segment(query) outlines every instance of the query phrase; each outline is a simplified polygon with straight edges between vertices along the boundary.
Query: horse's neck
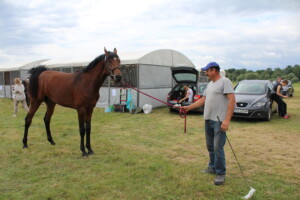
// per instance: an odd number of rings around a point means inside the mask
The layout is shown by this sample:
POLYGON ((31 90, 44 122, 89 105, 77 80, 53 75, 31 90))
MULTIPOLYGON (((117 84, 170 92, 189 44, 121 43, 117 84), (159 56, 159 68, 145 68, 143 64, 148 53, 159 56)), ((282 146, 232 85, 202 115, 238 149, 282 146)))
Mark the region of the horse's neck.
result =
POLYGON ((89 77, 90 82, 93 83, 94 89, 98 91, 107 77, 108 75, 105 69, 105 65, 104 62, 100 62, 99 64, 88 72, 90 76, 89 77))

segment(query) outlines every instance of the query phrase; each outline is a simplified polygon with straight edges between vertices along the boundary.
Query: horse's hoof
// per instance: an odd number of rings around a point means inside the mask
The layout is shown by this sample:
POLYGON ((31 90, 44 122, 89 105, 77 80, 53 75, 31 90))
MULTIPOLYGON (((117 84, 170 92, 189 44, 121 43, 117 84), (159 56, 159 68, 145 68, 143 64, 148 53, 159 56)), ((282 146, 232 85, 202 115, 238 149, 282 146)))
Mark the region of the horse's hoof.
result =
POLYGON ((83 152, 82 155, 82 157, 86 157, 84 156, 88 157, 90 155, 86 152, 83 152))
POLYGON ((23 149, 28 148, 28 147, 27 143, 26 145, 23 145, 23 149))
POLYGON ((49 141, 51 145, 56 145, 56 143, 51 139, 49 140, 47 141, 49 141))
POLYGON ((91 150, 89 151, 88 152, 89 155, 93 155, 95 153, 91 150))

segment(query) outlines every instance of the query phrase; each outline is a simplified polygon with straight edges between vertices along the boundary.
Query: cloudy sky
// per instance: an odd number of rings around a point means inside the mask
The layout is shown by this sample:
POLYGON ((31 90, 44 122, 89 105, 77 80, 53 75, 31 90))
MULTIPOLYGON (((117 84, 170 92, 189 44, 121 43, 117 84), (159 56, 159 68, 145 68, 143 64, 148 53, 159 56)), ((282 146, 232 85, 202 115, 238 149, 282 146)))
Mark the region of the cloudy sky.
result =
POLYGON ((216 61, 225 69, 231 68, 264 69, 268 67, 274 68, 278 67, 283 68, 289 65, 300 64, 300 0, 251 0, 247 1, 235 0, 134 0, 66 0, 59 1, 47 0, 0 0, 0 67, 15 66, 42 59, 53 59, 83 57, 95 57, 103 53, 104 45, 109 51, 116 47, 120 55, 124 52, 149 51, 160 49, 174 49, 186 55, 199 69, 211 61, 216 61))

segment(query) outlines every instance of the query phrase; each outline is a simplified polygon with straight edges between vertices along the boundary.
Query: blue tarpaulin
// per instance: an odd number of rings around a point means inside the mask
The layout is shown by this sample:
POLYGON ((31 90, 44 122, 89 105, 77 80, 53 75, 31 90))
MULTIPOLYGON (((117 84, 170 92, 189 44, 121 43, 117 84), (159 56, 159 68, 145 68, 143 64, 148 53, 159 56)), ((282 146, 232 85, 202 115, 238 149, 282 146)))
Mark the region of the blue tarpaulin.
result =
POLYGON ((132 98, 131 89, 128 89, 127 91, 127 95, 126 108, 129 110, 131 110, 135 108, 134 104, 133 103, 132 98))

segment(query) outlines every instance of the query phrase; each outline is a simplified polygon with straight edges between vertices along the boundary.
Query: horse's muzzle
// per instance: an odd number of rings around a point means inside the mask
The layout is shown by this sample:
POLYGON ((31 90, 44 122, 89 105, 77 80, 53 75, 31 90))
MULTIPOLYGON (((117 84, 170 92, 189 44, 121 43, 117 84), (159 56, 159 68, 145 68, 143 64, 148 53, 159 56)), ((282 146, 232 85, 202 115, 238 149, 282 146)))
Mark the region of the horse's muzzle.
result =
POLYGON ((115 75, 114 78, 114 80, 116 83, 121 82, 122 78, 122 76, 120 75, 115 75))

